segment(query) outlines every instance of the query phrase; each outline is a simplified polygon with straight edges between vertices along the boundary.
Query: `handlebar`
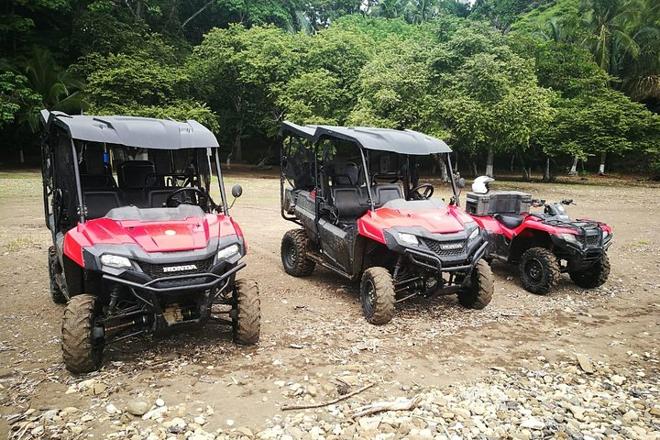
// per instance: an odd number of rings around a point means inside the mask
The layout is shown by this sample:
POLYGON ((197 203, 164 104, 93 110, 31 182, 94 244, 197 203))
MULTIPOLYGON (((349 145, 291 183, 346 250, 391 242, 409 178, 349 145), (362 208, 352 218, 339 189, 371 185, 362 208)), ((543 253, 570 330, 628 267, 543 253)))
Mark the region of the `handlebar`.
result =
MULTIPOLYGON (((532 199, 531 205, 534 207, 542 207, 547 206, 546 200, 542 199, 532 199)), ((576 205, 576 203, 572 200, 574 199, 564 199, 559 202, 560 203, 564 205, 572 205, 570 204, 576 205)))

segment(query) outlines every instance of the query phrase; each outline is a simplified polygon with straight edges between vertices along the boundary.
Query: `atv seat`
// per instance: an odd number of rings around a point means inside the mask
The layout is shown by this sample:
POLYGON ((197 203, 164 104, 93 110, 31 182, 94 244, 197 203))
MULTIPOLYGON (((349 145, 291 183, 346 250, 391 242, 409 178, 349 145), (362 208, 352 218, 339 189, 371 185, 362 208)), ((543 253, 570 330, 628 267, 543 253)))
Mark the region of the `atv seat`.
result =
POLYGON ((380 207, 391 200, 402 199, 404 198, 402 193, 401 188, 398 184, 380 184, 372 186, 372 194, 374 198, 374 203, 375 207, 380 207))
POLYGON ((524 221, 524 217, 520 215, 514 215, 494 214, 493 217, 509 229, 513 229, 519 226, 524 221))
POLYGON ((87 210, 86 218, 91 219, 104 217, 110 210, 121 206, 119 196, 117 191, 87 191, 83 193, 84 203, 87 210))
POLYGON ((338 217, 343 220, 353 220, 363 215, 369 208, 368 198, 361 190, 362 188, 353 188, 336 188, 332 189, 332 195, 333 203, 337 211, 338 217))
POLYGON ((143 208, 147 204, 147 199, 145 191, 145 183, 147 179, 155 174, 155 167, 153 162, 142 160, 132 160, 123 162, 119 167, 118 174, 118 182, 123 194, 126 204, 132 204, 143 208))
POLYGON ((328 175, 331 179, 333 187, 346 186, 356 186, 360 184, 360 168, 354 163, 333 163, 329 165, 328 175))
POLYGON ((174 188, 165 188, 148 191, 147 200, 147 206, 153 208, 158 208, 163 207, 167 199, 177 188, 173 187, 174 188))

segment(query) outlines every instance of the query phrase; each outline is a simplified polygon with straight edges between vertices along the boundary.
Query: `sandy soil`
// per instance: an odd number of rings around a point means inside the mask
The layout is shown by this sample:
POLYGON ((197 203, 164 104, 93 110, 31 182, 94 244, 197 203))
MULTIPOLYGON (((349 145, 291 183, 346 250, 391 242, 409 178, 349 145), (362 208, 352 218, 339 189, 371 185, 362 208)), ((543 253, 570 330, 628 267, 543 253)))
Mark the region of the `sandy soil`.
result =
MULTIPOLYGON (((227 421, 259 431, 285 404, 327 400, 337 395, 333 381, 339 374, 358 385, 373 381, 376 385, 360 396, 367 400, 406 394, 411 390, 475 382, 498 368, 530 367, 545 361, 573 359, 578 352, 626 370, 631 353, 649 352, 657 359, 660 313, 659 287, 660 235, 656 213, 660 212, 660 188, 580 185, 499 184, 498 188, 517 188, 549 200, 573 197, 578 204, 569 210, 573 216, 598 218, 613 226, 616 240, 610 251, 613 271, 607 284, 590 292, 574 287, 566 275, 558 289, 548 296, 533 296, 519 286, 515 268, 495 263, 496 289, 493 301, 484 311, 463 310, 452 296, 399 304, 394 321, 383 327, 370 326, 362 318, 355 286, 320 268, 307 279, 295 279, 282 272, 279 249, 282 233, 296 226, 279 218, 277 179, 229 174, 226 184, 241 183, 245 191, 232 210, 249 242, 248 266, 240 276, 254 278, 260 285, 262 301, 262 340, 256 348, 235 347, 226 328, 212 326, 156 340, 141 338, 108 350, 102 371, 82 377, 71 376, 61 365, 60 324, 63 308, 49 301, 46 260, 49 235, 44 225, 38 173, 0 173, 0 415, 7 416, 33 408, 40 411, 55 408, 101 409, 109 402, 120 408, 135 397, 153 400, 160 397, 183 416, 207 412, 207 429, 228 428, 227 421), (294 396, 276 382, 316 383, 317 395, 294 396), (66 393, 70 386, 90 377, 107 386, 98 393, 66 393)), ((84 434, 100 438, 117 430, 116 424, 101 417, 84 423, 84 434)), ((0 420, 0 435, 6 435, 10 428, 5 417, 0 420)), ((646 379, 658 386, 657 364, 646 379)))

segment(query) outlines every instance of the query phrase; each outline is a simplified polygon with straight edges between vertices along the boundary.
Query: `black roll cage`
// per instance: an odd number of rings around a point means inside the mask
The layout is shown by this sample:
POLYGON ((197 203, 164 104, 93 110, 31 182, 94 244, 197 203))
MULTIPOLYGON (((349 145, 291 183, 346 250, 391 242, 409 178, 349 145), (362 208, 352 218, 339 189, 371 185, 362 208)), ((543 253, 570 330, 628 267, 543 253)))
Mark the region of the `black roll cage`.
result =
MULTIPOLYGON (((41 138, 43 199, 44 211, 46 225, 51 232, 54 239, 58 232, 57 228, 58 222, 49 204, 49 199, 58 188, 57 178, 60 162, 54 154, 54 146, 50 145, 50 141, 64 135, 69 142, 73 168, 75 199, 76 203, 78 222, 83 223, 87 221, 85 210, 78 151, 76 147, 76 141, 87 142, 86 140, 73 138, 69 130, 57 124, 53 124, 47 121, 41 138), (53 186, 49 190, 48 181, 53 186), (53 222, 49 221, 53 215, 53 222)), ((219 155, 219 147, 189 147, 185 148, 161 148, 157 150, 174 151, 182 149, 206 149, 207 164, 211 180, 213 176, 213 170, 211 164, 211 154, 213 157, 213 161, 218 180, 218 185, 221 198, 221 203, 216 209, 229 217, 229 211, 219 155)), ((148 150, 153 148, 120 144, 113 144, 120 148, 138 148, 148 150)))
MULTIPOLYGON (((371 211, 375 211, 372 189, 371 176, 368 157, 371 150, 365 148, 357 142, 338 137, 334 137, 326 134, 316 139, 310 139, 293 131, 281 134, 280 169, 280 212, 283 219, 299 224, 297 217, 286 214, 284 205, 285 189, 286 182, 296 189, 286 175, 287 164, 291 154, 290 145, 287 145, 287 140, 297 139, 298 148, 305 148, 314 159, 314 188, 323 190, 323 186, 320 180, 322 172, 319 166, 319 158, 325 158, 331 144, 322 141, 327 140, 336 140, 349 142, 356 146, 360 154, 362 165, 365 171, 365 182, 371 211)), ((413 186, 411 171, 416 164, 416 155, 399 153, 394 151, 384 151, 388 153, 405 157, 408 164, 403 180, 405 194, 408 198, 413 186)), ((435 153, 440 154, 446 164, 453 195, 450 203, 460 206, 459 191, 456 182, 451 159, 451 152, 435 153)), ((317 204, 317 217, 318 215, 318 202, 317 204)))

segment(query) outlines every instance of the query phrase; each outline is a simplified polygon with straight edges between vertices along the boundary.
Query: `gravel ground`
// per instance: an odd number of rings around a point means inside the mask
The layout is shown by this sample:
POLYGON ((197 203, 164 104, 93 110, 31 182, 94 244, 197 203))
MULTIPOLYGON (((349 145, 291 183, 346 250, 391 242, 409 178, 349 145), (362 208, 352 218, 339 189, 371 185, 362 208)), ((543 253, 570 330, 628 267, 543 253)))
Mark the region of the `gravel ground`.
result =
POLYGON ((660 419, 658 370, 660 231, 654 216, 660 206, 659 188, 521 184, 514 186, 549 200, 573 197, 579 204, 570 210, 573 215, 598 217, 614 226, 616 242, 609 254, 614 268, 607 285, 589 292, 577 288, 564 276, 558 290, 547 296, 534 296, 519 288, 515 268, 495 264, 496 288, 493 302, 483 311, 463 310, 451 296, 399 304, 394 320, 384 327, 372 327, 361 318, 356 287, 321 269, 307 279, 294 279, 283 273, 279 259, 279 240, 290 225, 279 218, 276 179, 230 174, 228 183, 241 182, 246 193, 233 210, 250 244, 247 268, 242 276, 256 278, 262 293, 262 340, 257 347, 235 347, 226 328, 210 326, 164 338, 139 338, 108 350, 102 370, 88 375, 72 376, 62 367, 59 343, 62 308, 49 302, 45 259, 49 236, 43 226, 38 173, 0 174, 0 291, 4 300, 0 315, 0 435, 15 439, 48 438, 186 439, 239 438, 287 439, 568 438, 660 438, 660 419), (293 406, 320 406, 308 409, 288 409, 293 406))

